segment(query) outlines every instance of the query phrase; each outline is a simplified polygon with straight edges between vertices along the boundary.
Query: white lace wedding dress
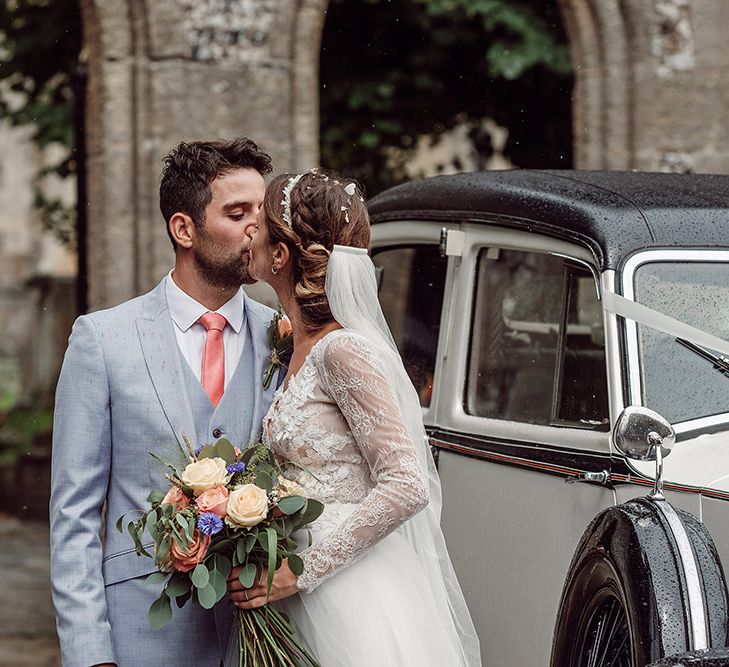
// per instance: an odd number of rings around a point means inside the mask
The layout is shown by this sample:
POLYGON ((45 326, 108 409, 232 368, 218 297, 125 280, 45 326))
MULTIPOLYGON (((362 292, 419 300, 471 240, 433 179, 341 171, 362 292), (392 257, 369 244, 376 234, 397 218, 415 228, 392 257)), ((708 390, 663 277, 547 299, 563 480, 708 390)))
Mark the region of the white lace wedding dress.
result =
POLYGON ((278 603, 324 667, 456 667, 465 663, 458 645, 458 632, 452 623, 443 623, 444 613, 410 542, 398 528, 428 503, 428 484, 380 361, 365 337, 343 328, 327 334, 315 344, 301 368, 290 380, 287 388, 280 387, 264 423, 264 439, 283 464, 285 476, 298 482, 308 494, 326 504, 323 514, 312 526, 313 544, 300 552, 306 567, 298 582, 301 593, 278 603))

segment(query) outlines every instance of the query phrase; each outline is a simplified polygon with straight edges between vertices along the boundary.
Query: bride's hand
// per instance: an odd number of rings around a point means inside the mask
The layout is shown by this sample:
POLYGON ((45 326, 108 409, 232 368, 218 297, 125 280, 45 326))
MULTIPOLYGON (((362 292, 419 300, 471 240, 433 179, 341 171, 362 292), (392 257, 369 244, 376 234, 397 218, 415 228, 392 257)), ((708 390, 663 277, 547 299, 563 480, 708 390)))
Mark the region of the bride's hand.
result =
POLYGON ((297 585, 297 576, 290 569, 285 558, 279 568, 275 571, 270 592, 267 598, 266 591, 267 570, 263 569, 256 585, 249 589, 244 589, 237 578, 243 568, 237 567, 232 569, 228 579, 228 595, 238 608, 245 609, 251 609, 261 607, 267 603, 286 598, 299 592, 297 585))

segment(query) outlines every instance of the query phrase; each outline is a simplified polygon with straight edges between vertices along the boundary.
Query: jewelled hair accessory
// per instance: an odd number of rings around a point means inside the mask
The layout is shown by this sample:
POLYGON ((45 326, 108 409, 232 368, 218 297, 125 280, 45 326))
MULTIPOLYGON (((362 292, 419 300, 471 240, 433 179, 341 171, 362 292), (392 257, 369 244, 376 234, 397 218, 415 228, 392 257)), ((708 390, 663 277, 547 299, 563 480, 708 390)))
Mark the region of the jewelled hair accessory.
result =
POLYGON ((281 202, 283 209, 283 220, 291 230, 292 229, 291 206, 291 193, 294 187, 303 176, 303 174, 299 174, 289 178, 287 185, 283 189, 283 198, 281 202))

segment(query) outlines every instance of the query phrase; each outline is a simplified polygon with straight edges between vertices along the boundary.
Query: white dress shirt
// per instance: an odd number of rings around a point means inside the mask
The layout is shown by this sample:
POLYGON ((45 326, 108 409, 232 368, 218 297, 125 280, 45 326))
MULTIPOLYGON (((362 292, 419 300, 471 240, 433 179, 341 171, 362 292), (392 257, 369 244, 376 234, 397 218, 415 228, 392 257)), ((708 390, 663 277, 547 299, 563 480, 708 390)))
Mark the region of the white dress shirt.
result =
MULTIPOLYGON (((208 309, 184 292, 174 281, 171 270, 166 279, 166 295, 178 345, 184 358, 199 381, 201 380, 202 361, 206 332, 202 324, 197 321, 208 309)), ((242 352, 245 340, 245 303, 242 288, 233 297, 215 312, 226 318, 227 324, 223 331, 223 340, 225 356, 225 388, 234 373, 242 352)))

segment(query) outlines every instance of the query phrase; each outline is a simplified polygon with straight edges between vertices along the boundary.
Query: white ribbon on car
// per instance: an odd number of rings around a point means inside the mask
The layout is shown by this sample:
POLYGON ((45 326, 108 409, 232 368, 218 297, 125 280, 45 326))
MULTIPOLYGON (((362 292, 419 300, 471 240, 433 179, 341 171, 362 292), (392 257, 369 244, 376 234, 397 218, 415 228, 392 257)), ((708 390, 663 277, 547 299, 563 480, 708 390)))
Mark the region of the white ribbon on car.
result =
POLYGON ((602 303, 605 310, 675 337, 684 339, 695 344, 721 353, 729 358, 729 342, 693 326, 646 306, 611 292, 604 291, 602 295, 602 303))

